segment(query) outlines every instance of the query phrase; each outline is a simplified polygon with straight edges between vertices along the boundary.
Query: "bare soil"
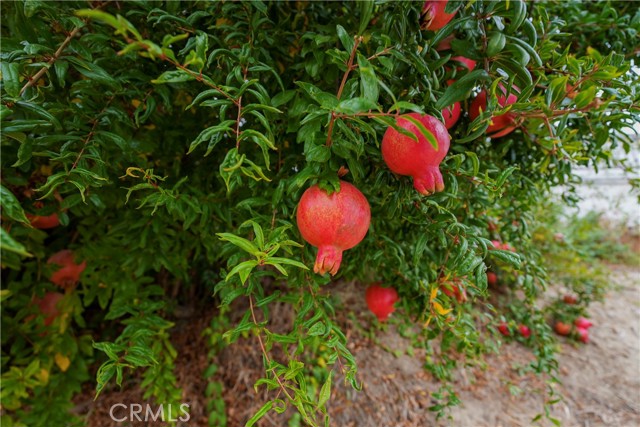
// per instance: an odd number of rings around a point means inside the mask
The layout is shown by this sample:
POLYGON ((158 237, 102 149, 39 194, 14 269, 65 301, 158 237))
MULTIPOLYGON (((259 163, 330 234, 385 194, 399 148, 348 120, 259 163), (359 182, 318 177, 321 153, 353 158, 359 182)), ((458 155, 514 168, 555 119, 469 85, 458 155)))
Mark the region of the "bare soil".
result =
MULTIPOLYGON (((534 359, 531 351, 517 343, 504 344, 498 354, 488 356, 485 368, 459 369, 454 384, 462 403, 450 411, 448 418, 438 420, 428 408, 434 404, 430 394, 438 390, 439 384, 422 367, 423 353, 407 354, 408 341, 398 335, 392 326, 378 336, 378 344, 374 343, 358 328, 352 327, 354 322, 366 324, 368 314, 361 301, 360 288, 353 284, 344 284, 336 289, 345 306, 351 309, 356 317, 341 319, 349 338, 350 348, 358 362, 358 378, 363 384, 363 390, 359 392, 339 383, 333 393, 329 409, 332 417, 332 426, 347 427, 423 427, 427 426, 490 427, 513 427, 533 425, 532 419, 542 411, 547 394, 545 381, 533 374, 521 374, 521 369, 534 359)), ((567 427, 640 427, 640 266, 611 266, 612 288, 604 302, 591 305, 589 315, 595 325, 590 331, 590 342, 585 345, 561 338, 559 359, 561 384, 556 386, 565 399, 552 407, 551 415, 567 427)), ((220 369, 215 377, 224 383, 224 396, 229 427, 243 426, 251 415, 265 402, 266 394, 253 390, 253 384, 262 372, 262 357, 254 337, 249 337, 226 349, 216 358, 220 369)), ((200 333, 210 320, 202 317, 188 325, 179 326, 176 336, 178 352, 177 375, 179 384, 183 389, 183 401, 191 404, 192 420, 182 426, 206 427, 208 418, 204 393, 207 383, 202 374, 208 365, 205 340, 200 333)), ((108 390, 94 402, 90 390, 78 398, 77 412, 87 415, 87 425, 91 427, 122 426, 161 426, 163 423, 114 423, 107 414, 112 403, 145 403, 134 378, 120 390, 108 390)), ((288 412, 280 416, 272 412, 260 422, 260 426, 286 426, 288 412)), ((285 306, 279 306, 276 315, 284 329, 290 324, 291 316, 285 306)), ((552 425, 543 419, 541 425, 552 425)))

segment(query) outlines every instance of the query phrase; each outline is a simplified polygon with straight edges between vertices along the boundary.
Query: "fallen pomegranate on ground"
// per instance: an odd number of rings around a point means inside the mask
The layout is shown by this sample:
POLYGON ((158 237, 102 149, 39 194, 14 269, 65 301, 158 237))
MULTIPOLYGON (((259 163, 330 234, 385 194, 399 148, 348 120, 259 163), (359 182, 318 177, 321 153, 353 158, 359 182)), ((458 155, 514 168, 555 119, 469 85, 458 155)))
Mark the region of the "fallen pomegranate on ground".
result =
POLYGON ((525 338, 529 338, 531 334, 530 328, 528 326, 524 325, 519 325, 518 329, 521 335, 525 338))
POLYGON ((421 22, 421 29, 435 31, 440 29, 452 20, 456 12, 452 13, 446 13, 445 9, 449 0, 428 0, 424 2, 422 10, 420 22, 421 22))
POLYGON ((397 125, 414 134, 418 138, 417 142, 408 136, 402 134, 391 127, 386 130, 381 145, 382 157, 390 170, 400 175, 412 176, 415 189, 420 193, 426 195, 444 190, 444 183, 439 166, 449 150, 450 142, 450 137, 444 124, 432 116, 415 113, 406 115, 400 116, 397 121, 397 125), (435 137, 438 147, 437 151, 418 128, 415 124, 406 118, 407 116, 419 122, 435 137))
POLYGON ((81 273, 86 269, 86 261, 82 261, 80 264, 76 264, 72 250, 62 250, 53 255, 48 259, 47 263, 59 266, 61 267, 52 273, 50 278, 51 282, 63 288, 67 288, 76 284, 79 280, 81 273))
POLYGON ((577 303, 577 297, 573 295, 566 295, 563 297, 563 301, 565 304, 572 305, 577 303))
POLYGON ((589 342, 589 334, 587 329, 578 327, 577 330, 578 340, 585 344, 589 342))
MULTIPOLYGON (((489 125, 486 131, 487 135, 491 138, 498 138, 507 135, 516 129, 516 115, 511 112, 493 116, 489 125)), ((471 120, 475 119, 483 112, 487 110, 487 92, 483 89, 472 102, 469 111, 469 115, 471 120)), ((501 83, 497 88, 497 94, 498 106, 503 107, 516 103, 518 99, 516 92, 520 90, 514 86, 510 94, 507 97, 507 90, 501 83)))
POLYGON ((565 323, 561 321, 557 321, 554 326, 554 331, 558 334, 564 336, 568 336, 570 333, 572 328, 570 324, 565 323))
POLYGON ((399 299, 397 292, 394 288, 386 288, 379 285, 372 285, 367 288, 365 295, 366 302, 368 307, 373 314, 375 314, 379 321, 384 321, 388 319, 389 315, 395 311, 394 305, 399 299))
POLYGON ((60 225, 58 214, 56 213, 50 214, 52 215, 43 216, 28 214, 27 212, 26 216, 30 223, 34 228, 41 229, 49 229, 54 228, 60 225))
POLYGON ((297 225, 305 241, 318 248, 318 252, 314 266, 314 273, 323 274, 329 272, 332 276, 337 273, 341 263, 343 251, 352 248, 362 241, 368 230, 371 217, 369 204, 366 198, 356 187, 350 183, 340 180, 340 192, 335 192, 330 195, 316 184, 305 191, 300 200, 297 211, 297 225))

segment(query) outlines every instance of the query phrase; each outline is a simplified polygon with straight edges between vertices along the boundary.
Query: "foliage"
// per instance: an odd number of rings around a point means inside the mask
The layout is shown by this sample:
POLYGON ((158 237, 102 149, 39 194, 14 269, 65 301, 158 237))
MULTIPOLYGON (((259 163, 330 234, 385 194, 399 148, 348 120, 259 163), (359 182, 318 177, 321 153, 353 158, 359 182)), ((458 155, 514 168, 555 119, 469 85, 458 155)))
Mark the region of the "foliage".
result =
MULTIPOLYGON (((171 367, 178 361, 168 335, 177 306, 205 302, 210 312, 225 313, 236 298, 248 301, 249 310, 222 335, 213 327, 209 335, 230 344, 242 336, 253 336, 264 353, 265 372, 255 386, 275 391, 248 426, 268 412, 294 407, 307 425, 327 424, 326 406, 333 382, 344 379, 358 389, 356 362, 336 321, 336 307, 324 286, 331 280, 308 272, 316 250, 303 244, 294 222, 295 207, 303 191, 313 183, 336 190, 339 170, 367 196, 372 209, 372 223, 365 241, 345 254, 339 278, 364 282, 380 281, 399 290, 401 322, 422 325, 416 343, 432 351, 439 336, 439 357, 429 358, 426 367, 446 381, 456 362, 446 354, 452 350, 476 361, 486 349, 487 329, 475 320, 494 317, 487 302, 486 266, 499 264, 518 273, 516 297, 535 333, 529 343, 538 355, 537 372, 554 372, 554 343, 535 303, 546 290, 546 267, 531 238, 538 206, 554 185, 575 185, 574 167, 617 163, 610 151, 619 146, 628 152, 633 142, 628 130, 638 119, 639 86, 631 62, 637 48, 640 14, 632 3, 481 1, 450 2, 449 12, 459 6, 455 19, 436 33, 419 30, 421 3, 388 1, 334 2, 91 2, 19 2, 3 3, 2 42, 2 313, 3 422, 32 426, 80 424, 67 414, 71 398, 97 369, 97 393, 113 379, 118 384, 136 368, 145 371, 142 388, 161 403, 180 399, 171 367), (398 114, 416 110, 441 118, 442 107, 468 99, 483 86, 492 94, 487 110, 471 123, 464 117, 452 131, 452 147, 442 166, 446 191, 425 198, 416 193, 408 179, 392 174, 381 161, 380 138, 398 114), (88 263, 79 286, 67 289, 62 314, 46 329, 31 300, 49 290, 47 256, 68 247, 88 263), (520 87, 519 101, 508 108, 517 114, 519 131, 491 142, 483 136, 492 114, 499 111, 494 92, 502 81, 520 87), (270 304, 289 303, 297 314, 291 330, 284 335, 270 330, 270 304), (313 361, 303 354, 322 345, 326 352, 327 374, 322 384, 307 380, 313 361), (49 231, 31 228, 24 213, 47 215, 57 211, 62 225, 49 231), (464 286, 471 301, 462 305, 437 289, 448 280, 464 286), (446 64, 460 53, 480 63, 468 74, 446 64), (491 250, 491 239, 509 242, 517 251, 491 250), (451 52, 434 49, 452 33, 451 52), (275 360, 274 348, 286 355, 286 360, 275 360)), ((439 411, 458 398, 446 384, 434 409, 439 411)), ((225 416, 218 413, 211 418, 214 426, 225 416)))

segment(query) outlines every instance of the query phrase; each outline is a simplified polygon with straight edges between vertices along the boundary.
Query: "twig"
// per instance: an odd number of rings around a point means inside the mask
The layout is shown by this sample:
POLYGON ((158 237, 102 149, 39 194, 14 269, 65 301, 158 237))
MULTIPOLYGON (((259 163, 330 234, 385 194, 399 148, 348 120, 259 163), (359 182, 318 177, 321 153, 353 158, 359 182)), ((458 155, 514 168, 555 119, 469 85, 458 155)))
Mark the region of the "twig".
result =
MULTIPOLYGON (((347 81, 349 75, 352 70, 356 68, 353 63, 358 46, 364 37, 360 36, 355 36, 354 39, 354 44, 347 64, 347 68, 344 74, 340 85, 338 91, 337 95, 337 99, 340 100, 343 91, 347 81)), ((327 137, 325 145, 330 148, 332 142, 331 138, 336 118, 336 114, 332 111, 327 133, 327 137)))
POLYGON ((22 88, 19 94, 21 96, 27 89, 35 84, 46 72, 55 62, 61 55, 63 51, 80 30, 83 26, 80 26, 73 29, 54 54, 49 60, 46 65, 41 68, 33 77, 29 78, 26 84, 22 88))
MULTIPOLYGON (((295 400, 291 396, 286 389, 279 376, 274 370, 274 367, 268 370, 270 370, 284 393, 290 401, 295 400)), ((266 360, 268 366, 271 364, 271 360, 265 347, 259 332, 256 336, 257 336, 261 350, 266 360)), ((253 323, 258 327, 258 323, 256 319, 253 303, 252 295, 249 295, 250 309, 252 317, 253 323)))
POLYGON ((92 122, 92 127, 89 133, 85 139, 83 145, 74 162, 66 175, 69 176, 72 171, 76 168, 86 148, 93 137, 95 133, 98 124, 100 120, 100 117, 108 107, 113 100, 115 98, 112 96, 107 102, 105 106, 102 110, 92 122))

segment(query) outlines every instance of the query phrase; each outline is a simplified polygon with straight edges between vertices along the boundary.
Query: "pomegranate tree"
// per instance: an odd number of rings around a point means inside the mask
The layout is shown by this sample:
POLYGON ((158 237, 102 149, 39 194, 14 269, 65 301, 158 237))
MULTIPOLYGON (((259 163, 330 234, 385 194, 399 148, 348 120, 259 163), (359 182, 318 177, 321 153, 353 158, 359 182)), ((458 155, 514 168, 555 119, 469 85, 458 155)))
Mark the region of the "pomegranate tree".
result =
POLYGON ((397 292, 394 288, 386 288, 376 284, 375 284, 368 287, 365 294, 366 303, 371 311, 380 321, 384 321, 388 319, 389 315, 395 311, 394 305, 399 299, 397 292))
POLYGON ((308 242, 319 249, 314 266, 314 272, 321 274, 328 272, 332 275, 336 274, 341 264, 343 251, 352 248, 362 241, 368 230, 371 218, 369 203, 363 194, 353 185, 344 181, 340 181, 340 190, 331 194, 315 185, 306 190, 299 201, 297 212, 297 224, 303 238, 308 242))
POLYGON ((413 177, 414 187, 419 193, 427 195, 444 190, 444 183, 439 166, 449 150, 450 142, 450 137, 444 124, 432 116, 413 113, 398 117, 397 125, 402 128, 414 134, 417 138, 417 142, 410 137, 399 132, 392 127, 388 128, 383 137, 381 147, 383 159, 389 168, 397 174, 413 177), (406 118, 409 117, 419 122, 435 137, 438 148, 435 149, 415 124, 406 118))

